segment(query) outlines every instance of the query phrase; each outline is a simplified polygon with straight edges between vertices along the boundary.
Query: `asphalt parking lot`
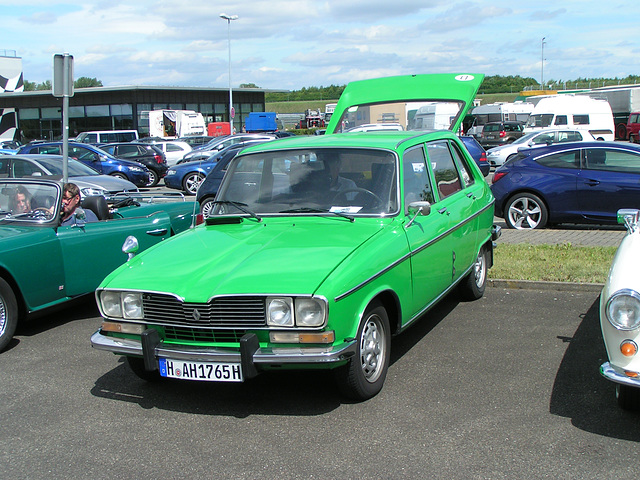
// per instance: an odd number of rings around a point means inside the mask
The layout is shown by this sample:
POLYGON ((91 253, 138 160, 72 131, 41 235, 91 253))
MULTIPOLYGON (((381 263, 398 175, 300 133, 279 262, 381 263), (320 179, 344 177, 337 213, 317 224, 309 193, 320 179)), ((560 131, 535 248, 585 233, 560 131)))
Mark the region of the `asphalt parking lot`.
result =
POLYGON ((612 385, 598 375, 598 367, 606 357, 599 329, 597 310, 598 294, 593 292, 488 288, 484 299, 463 304, 452 295, 414 327, 392 341, 392 362, 383 392, 365 403, 343 401, 326 373, 281 372, 263 375, 245 384, 206 384, 175 381, 149 385, 134 377, 118 357, 91 349, 88 339, 101 322, 91 298, 23 325, 8 350, 0 354, 1 412, 0 471, 4 479, 114 478, 223 478, 227 479, 286 478, 358 479, 367 478, 560 478, 603 479, 636 475, 640 436, 640 416, 618 410, 612 385))

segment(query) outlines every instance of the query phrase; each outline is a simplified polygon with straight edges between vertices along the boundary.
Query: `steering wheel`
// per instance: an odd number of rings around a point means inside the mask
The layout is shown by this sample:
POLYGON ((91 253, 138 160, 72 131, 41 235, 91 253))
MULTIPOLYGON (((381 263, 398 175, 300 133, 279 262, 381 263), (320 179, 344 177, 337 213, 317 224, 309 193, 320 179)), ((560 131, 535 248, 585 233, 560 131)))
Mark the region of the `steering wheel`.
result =
POLYGON ((50 209, 45 207, 38 207, 32 210, 34 217, 41 217, 50 218, 52 217, 52 213, 50 209))
POLYGON ((351 202, 346 195, 350 193, 363 194, 370 198, 374 200, 375 203, 362 205, 363 207, 367 207, 373 209, 379 206, 382 206, 384 202, 380 197, 371 191, 363 188, 351 188, 337 193, 333 198, 332 203, 343 203, 340 201, 344 200, 346 202, 351 202))

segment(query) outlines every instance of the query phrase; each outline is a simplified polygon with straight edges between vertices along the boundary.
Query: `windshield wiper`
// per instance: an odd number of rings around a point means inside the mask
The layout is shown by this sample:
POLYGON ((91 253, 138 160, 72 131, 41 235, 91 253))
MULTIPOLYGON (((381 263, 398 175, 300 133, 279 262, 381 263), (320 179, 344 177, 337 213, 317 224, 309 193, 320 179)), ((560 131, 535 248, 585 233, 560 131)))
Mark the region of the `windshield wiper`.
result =
POLYGON ((282 213, 330 213, 347 219, 353 222, 356 218, 343 212, 337 211, 333 211, 326 209, 307 207, 299 207, 301 208, 288 209, 279 212, 282 213))
POLYGON ((216 204, 230 205, 247 214, 254 218, 260 222, 262 218, 254 212, 247 208, 245 208, 249 206, 247 204, 239 202, 226 200, 214 200, 213 203, 216 204))

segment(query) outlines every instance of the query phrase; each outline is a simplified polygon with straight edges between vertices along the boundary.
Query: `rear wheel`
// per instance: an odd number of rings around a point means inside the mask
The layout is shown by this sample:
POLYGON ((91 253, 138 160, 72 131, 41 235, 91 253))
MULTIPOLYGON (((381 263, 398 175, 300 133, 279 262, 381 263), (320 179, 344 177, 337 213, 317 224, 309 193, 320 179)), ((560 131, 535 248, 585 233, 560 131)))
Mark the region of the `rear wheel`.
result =
POLYGON ((202 173, 197 172, 193 172, 188 174, 184 177, 183 184, 183 188, 186 193, 190 195, 195 195, 201 183, 204 181, 205 177, 202 173))
POLYGON ((357 348, 356 355, 350 359, 348 364, 336 370, 336 380, 339 388, 344 395, 355 400, 366 400, 376 395, 381 389, 384 383, 388 368, 390 356, 390 330, 388 317, 385 307, 376 302, 370 305, 366 310, 357 333, 357 348))
POLYGON ((460 295, 466 300, 475 300, 481 298, 484 294, 486 284, 488 269, 488 250, 485 248, 481 248, 471 270, 465 279, 460 284, 460 295))
POLYGON ((128 365, 135 375, 141 379, 150 382, 160 381, 161 377, 158 370, 152 371, 145 370, 144 361, 142 358, 134 357, 125 357, 128 365))
POLYGON ((0 351, 2 351, 8 344, 14 335, 18 320, 18 311, 16 298, 9 284, 4 280, 0 278, 0 351))
POLYGON ((204 218, 206 218, 210 216, 215 205, 215 198, 213 197, 207 197, 201 204, 201 212, 204 218))
POLYGON ((529 193, 521 193, 516 195, 509 200, 505 209, 504 216, 507 225, 511 228, 523 230, 531 229, 544 228, 547 223, 548 217, 547 209, 543 201, 536 195, 529 193))

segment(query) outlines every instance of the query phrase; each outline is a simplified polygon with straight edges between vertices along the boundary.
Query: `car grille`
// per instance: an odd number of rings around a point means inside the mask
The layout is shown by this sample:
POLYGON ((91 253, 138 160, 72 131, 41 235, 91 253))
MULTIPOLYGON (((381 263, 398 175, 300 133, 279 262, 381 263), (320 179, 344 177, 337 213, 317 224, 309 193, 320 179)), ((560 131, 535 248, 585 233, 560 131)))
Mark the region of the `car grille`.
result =
POLYGON ((165 336, 165 340, 196 342, 223 343, 239 343, 240 339, 246 332, 246 330, 219 330, 196 328, 186 327, 164 326, 165 336))
POLYGON ((148 293, 143 295, 143 302, 144 316, 146 321, 167 325, 232 329, 262 328, 266 326, 266 313, 264 297, 217 297, 206 303, 192 303, 184 302, 170 295, 148 293))

